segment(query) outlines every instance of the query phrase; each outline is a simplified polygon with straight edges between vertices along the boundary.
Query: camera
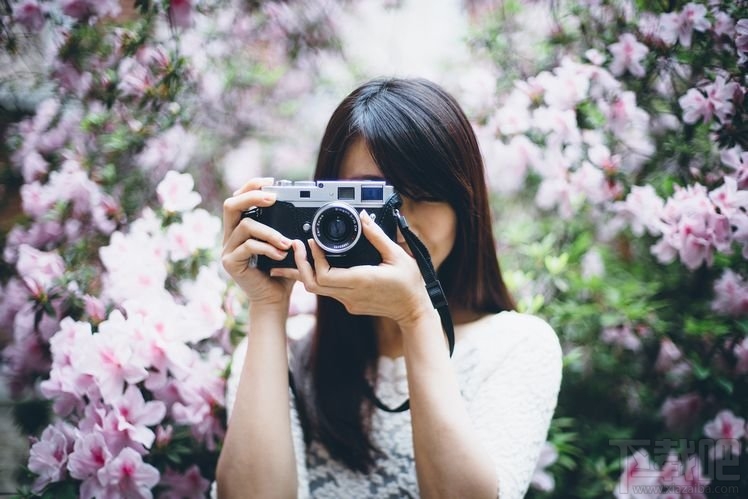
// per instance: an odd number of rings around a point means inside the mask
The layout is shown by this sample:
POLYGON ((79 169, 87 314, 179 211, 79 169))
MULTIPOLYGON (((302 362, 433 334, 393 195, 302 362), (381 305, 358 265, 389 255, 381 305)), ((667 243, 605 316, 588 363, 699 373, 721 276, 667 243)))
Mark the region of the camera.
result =
MULTIPOLYGON (((242 213, 243 218, 250 217, 277 230, 289 239, 299 239, 306 245, 308 260, 314 264, 307 241, 311 237, 324 252, 331 266, 347 268, 359 265, 376 265, 381 263, 381 255, 362 233, 359 212, 364 209, 392 240, 396 237, 397 223, 393 208, 399 208, 399 199, 392 186, 383 181, 364 180, 360 181, 302 181, 278 180, 273 185, 262 187, 263 191, 276 193, 276 202, 268 207, 254 207, 242 213)), ((257 261, 257 269, 266 270, 276 267, 296 268, 292 250, 286 258, 279 261, 260 255, 257 261)))

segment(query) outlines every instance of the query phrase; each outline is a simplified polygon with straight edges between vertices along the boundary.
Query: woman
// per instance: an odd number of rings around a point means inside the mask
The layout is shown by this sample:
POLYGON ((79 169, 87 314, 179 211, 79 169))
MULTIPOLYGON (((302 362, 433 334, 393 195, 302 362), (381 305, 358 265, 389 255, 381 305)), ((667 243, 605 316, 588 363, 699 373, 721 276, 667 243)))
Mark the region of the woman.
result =
POLYGON ((331 268, 319 246, 309 241, 314 266, 309 265, 304 245, 255 220, 240 217, 251 206, 272 206, 275 197, 260 190, 267 180, 252 180, 225 202, 223 266, 250 299, 247 347, 243 365, 237 365, 239 381, 217 472, 219 497, 381 497, 520 498, 526 491, 556 404, 561 374, 561 352, 555 332, 541 319, 516 313, 499 271, 494 244, 483 164, 472 128, 456 101, 439 86, 424 80, 383 79, 368 82, 350 94, 333 113, 321 143, 315 179, 385 179, 403 198, 402 214, 428 249, 448 299, 455 326, 456 348, 450 359, 439 317, 427 294, 419 269, 400 233, 393 242, 364 211, 361 215, 363 234, 383 256, 381 265, 331 268), (289 392, 286 323, 290 292, 296 279, 318 297, 316 328, 309 336, 291 345, 291 366, 297 390, 289 392), (296 267, 261 272, 247 263, 258 254, 281 261, 293 249, 296 267), (378 398, 393 407, 409 396, 411 410, 394 414, 377 409, 367 395, 372 385, 378 398))

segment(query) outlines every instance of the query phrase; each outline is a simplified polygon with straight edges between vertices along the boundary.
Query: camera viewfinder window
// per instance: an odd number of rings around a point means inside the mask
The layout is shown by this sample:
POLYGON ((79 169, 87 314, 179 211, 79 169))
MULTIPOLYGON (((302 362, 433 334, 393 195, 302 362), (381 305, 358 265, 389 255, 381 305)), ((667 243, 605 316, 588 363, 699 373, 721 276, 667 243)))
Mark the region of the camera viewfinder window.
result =
POLYGON ((355 187, 338 187, 338 200, 355 200, 355 187))
POLYGON ((362 186, 361 191, 361 201, 383 201, 383 187, 362 186))
POLYGON ((299 194, 299 197, 302 198, 310 198, 311 191, 307 190, 301 190, 299 194))

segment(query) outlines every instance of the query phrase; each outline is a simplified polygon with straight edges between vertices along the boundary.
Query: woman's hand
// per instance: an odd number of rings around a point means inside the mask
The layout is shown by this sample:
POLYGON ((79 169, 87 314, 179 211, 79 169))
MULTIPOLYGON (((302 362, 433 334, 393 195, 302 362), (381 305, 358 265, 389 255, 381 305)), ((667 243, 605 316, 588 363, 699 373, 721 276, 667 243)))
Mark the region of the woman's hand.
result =
POLYGON ((433 307, 428 296, 420 271, 415 260, 385 234, 366 212, 362 212, 361 219, 364 235, 381 254, 382 263, 377 266, 363 265, 350 268, 331 267, 322 250, 313 240, 308 240, 314 262, 314 268, 308 263, 304 244, 300 241, 292 241, 297 269, 273 269, 270 275, 287 277, 300 280, 309 292, 334 298, 341 302, 351 314, 385 317, 393 319, 402 327, 406 327, 420 319, 423 315, 433 312, 433 307))
POLYGON ((254 206, 267 207, 275 203, 276 194, 261 191, 261 186, 272 185, 272 179, 257 178, 249 181, 224 202, 223 212, 224 230, 222 258, 222 266, 247 295, 253 305, 265 305, 278 306, 287 311, 293 280, 280 277, 273 277, 249 265, 251 259, 259 255, 265 256, 275 260, 281 260, 286 257, 288 251, 291 247, 291 241, 276 230, 251 218, 241 218, 242 212, 254 206))

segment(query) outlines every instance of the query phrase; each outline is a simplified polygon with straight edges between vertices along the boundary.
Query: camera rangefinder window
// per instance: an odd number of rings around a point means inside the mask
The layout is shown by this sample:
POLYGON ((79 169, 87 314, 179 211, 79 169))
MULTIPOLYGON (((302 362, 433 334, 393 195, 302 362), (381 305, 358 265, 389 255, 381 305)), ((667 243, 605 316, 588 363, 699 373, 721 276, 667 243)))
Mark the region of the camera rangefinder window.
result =
POLYGON ((338 200, 355 200, 355 187, 338 187, 338 200))
POLYGON ((378 186, 361 186, 361 201, 383 201, 383 188, 378 186))
POLYGON ((331 203, 317 210, 313 222, 313 237, 323 250, 332 253, 342 253, 347 251, 355 245, 359 238, 361 233, 358 214, 350 205, 343 203, 331 203))

